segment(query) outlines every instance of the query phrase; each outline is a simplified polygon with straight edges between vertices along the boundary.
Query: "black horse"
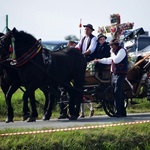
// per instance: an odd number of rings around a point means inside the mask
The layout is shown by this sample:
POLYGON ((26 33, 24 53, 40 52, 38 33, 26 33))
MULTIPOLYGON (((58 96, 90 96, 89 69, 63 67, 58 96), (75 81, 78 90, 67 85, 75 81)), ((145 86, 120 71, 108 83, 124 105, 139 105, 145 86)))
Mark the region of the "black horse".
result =
MULTIPOLYGON (((51 53, 47 50, 43 49, 39 41, 36 40, 33 36, 22 31, 18 31, 14 28, 13 30, 8 32, 0 41, 0 54, 6 53, 10 53, 9 50, 9 46, 11 43, 15 44, 15 51, 12 52, 16 54, 16 60, 14 64, 18 69, 21 80, 25 86, 26 90, 23 96, 24 103, 23 104, 23 110, 25 117, 28 113, 27 107, 28 103, 28 98, 33 95, 35 90, 43 86, 50 86, 53 91, 56 91, 59 84, 62 86, 68 91, 70 98, 69 108, 70 112, 70 119, 72 120, 76 119, 79 115, 80 105, 82 98, 83 94, 83 90, 84 78, 86 67, 86 61, 83 55, 79 51, 74 48, 67 49, 63 51, 59 51, 57 52, 51 53), (48 53, 47 58, 49 59, 43 59, 44 52, 48 53), (70 85, 70 81, 73 81, 74 86, 73 87, 70 85)), ((48 105, 47 110, 44 115, 44 120, 49 120, 51 116, 52 109, 54 102, 54 96, 56 95, 51 94, 51 99, 48 105)), ((35 99, 30 98, 30 100, 32 111, 29 121, 35 121, 38 114, 36 108, 35 99)))
MULTIPOLYGON (((5 55, 1 55, 0 66, 0 82, 1 88, 4 94, 6 103, 7 105, 7 117, 5 121, 6 123, 13 122, 14 115, 13 108, 11 102, 12 95, 20 88, 24 93, 24 90, 20 87, 23 86, 23 83, 22 83, 20 78, 19 75, 17 68, 11 65, 10 66, 10 61, 6 60, 8 59, 8 55, 4 54, 5 55)), ((48 100, 49 102, 49 92, 47 88, 48 87, 42 87, 41 89, 43 92, 45 96, 46 102, 45 100, 44 112, 46 111, 48 100)), ((28 116, 30 115, 26 115, 23 119, 24 120, 28 119, 28 116)), ((32 99, 35 99, 35 95, 31 95, 32 99)), ((29 113, 30 111, 27 105, 27 109, 29 113)), ((1 34, 0 32, 0 36, 2 36, 5 34, 1 34)))

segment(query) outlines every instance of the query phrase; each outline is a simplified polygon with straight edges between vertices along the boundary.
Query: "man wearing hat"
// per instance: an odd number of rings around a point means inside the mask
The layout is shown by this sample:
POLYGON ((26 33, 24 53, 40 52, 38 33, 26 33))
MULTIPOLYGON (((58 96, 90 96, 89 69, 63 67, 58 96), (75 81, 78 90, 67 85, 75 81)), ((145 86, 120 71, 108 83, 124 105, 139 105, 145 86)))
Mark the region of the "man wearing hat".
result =
POLYGON ((97 43, 97 39, 92 33, 94 30, 92 25, 90 24, 86 24, 88 25, 83 25, 85 28, 85 35, 76 46, 76 48, 80 49, 83 55, 86 57, 87 61, 90 61, 94 59, 93 56, 92 56, 95 50, 97 43))
POLYGON ((127 72, 128 61, 127 54, 126 50, 122 47, 120 45, 119 41, 117 39, 113 39, 110 43, 111 51, 111 57, 100 59, 98 59, 94 60, 94 63, 111 64, 112 81, 112 85, 114 89, 114 96, 116 107, 117 112, 116 113, 114 116, 117 117, 126 117, 126 109, 124 105, 123 87, 123 86, 127 72))
MULTIPOLYGON (((97 39, 92 33, 94 30, 92 25, 90 24, 86 24, 88 25, 83 25, 85 29, 85 35, 79 42, 76 46, 76 48, 78 48, 86 58, 87 62, 88 62, 95 59, 95 51, 97 44, 97 39)), ((92 103, 87 103, 88 108, 89 106, 90 112, 89 116, 92 117, 94 114, 94 110, 92 106, 92 103)), ((81 107, 81 113, 80 117, 84 117, 84 105, 82 102, 81 107)))
MULTIPOLYGON (((110 56, 110 46, 108 42, 106 42, 107 37, 105 35, 101 34, 100 33, 97 37, 97 43, 98 41, 97 46, 95 52, 96 50, 96 58, 100 59, 105 58, 111 57, 110 56)), ((104 64, 98 64, 99 73, 99 77, 102 78, 103 78, 102 75, 102 73, 106 65, 104 64)))

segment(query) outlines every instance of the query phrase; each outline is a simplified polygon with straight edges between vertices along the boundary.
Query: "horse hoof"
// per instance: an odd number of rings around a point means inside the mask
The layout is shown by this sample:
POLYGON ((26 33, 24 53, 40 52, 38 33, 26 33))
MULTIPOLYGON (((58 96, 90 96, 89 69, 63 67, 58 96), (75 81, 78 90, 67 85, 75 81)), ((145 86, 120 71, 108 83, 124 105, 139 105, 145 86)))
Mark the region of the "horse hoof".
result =
POLYGON ((6 118, 5 123, 8 123, 13 122, 13 118, 6 118))
POLYGON ((50 117, 44 115, 42 119, 44 120, 42 121, 46 121, 50 120, 50 117))
POLYGON ((36 122, 36 117, 31 117, 27 119, 27 122, 36 122))
POLYGON ((30 115, 24 115, 23 117, 23 121, 25 121, 29 119, 30 117, 30 115))
POLYGON ((70 115, 69 120, 77 120, 78 117, 76 116, 71 116, 70 115))

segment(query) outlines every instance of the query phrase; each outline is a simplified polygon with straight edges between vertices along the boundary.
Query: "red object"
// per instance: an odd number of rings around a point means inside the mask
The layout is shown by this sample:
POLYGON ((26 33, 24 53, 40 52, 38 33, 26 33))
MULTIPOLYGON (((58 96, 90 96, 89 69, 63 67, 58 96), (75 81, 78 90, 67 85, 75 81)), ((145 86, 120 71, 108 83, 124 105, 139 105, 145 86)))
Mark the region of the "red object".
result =
POLYGON ((79 28, 83 27, 82 26, 81 22, 79 25, 79 28))
POLYGON ((113 27, 110 29, 112 33, 116 32, 116 28, 114 27, 113 27))
POLYGON ((9 48, 9 52, 12 53, 13 51, 12 45, 10 45, 9 48))

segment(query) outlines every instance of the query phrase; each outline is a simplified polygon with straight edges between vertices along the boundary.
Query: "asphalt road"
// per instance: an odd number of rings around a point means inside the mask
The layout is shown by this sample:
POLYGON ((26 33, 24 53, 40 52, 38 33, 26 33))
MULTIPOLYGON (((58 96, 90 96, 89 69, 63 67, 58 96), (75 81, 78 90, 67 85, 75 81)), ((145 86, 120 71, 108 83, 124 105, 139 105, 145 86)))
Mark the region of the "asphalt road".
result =
POLYGON ((99 125, 108 124, 124 122, 130 122, 145 121, 150 120, 150 113, 139 113, 135 114, 128 114, 128 116, 124 118, 117 118, 113 117, 111 118, 105 115, 101 116, 94 116, 90 118, 91 117, 86 117, 81 119, 79 118, 78 120, 74 121, 69 121, 68 119, 60 120, 56 119, 52 119, 48 121, 37 120, 36 122, 29 122, 31 123, 20 121, 16 121, 12 123, 10 123, 0 122, 0 130, 4 129, 13 128, 32 128, 36 129, 49 128, 62 128, 79 126, 90 125, 99 125))

